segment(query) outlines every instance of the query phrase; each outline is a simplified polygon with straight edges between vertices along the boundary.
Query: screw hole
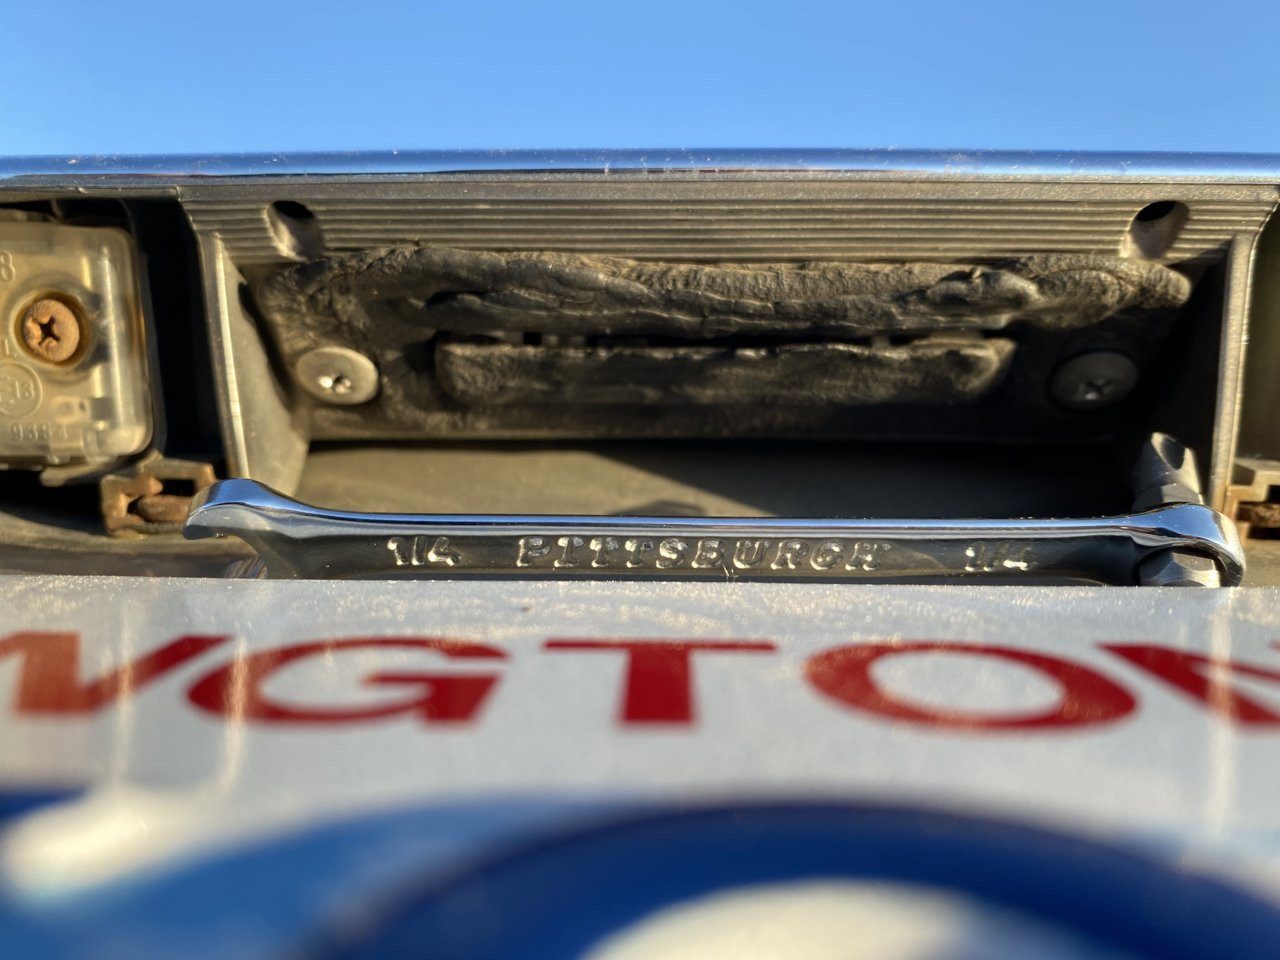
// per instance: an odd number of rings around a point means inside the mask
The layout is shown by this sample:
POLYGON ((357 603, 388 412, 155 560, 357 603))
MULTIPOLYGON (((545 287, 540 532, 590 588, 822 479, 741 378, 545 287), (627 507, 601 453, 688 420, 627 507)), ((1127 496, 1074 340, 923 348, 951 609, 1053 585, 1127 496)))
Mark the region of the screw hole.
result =
POLYGON ((1166 200, 1151 203, 1140 210, 1134 217, 1134 222, 1148 222, 1164 218, 1174 211, 1179 204, 1175 201, 1166 200))
POLYGON ((1185 204, 1170 199, 1149 203, 1134 215, 1122 245, 1123 256, 1152 260, 1164 258, 1178 237, 1189 218, 1189 209, 1185 204))
POLYGON ((266 215, 276 246, 280 253, 293 259, 314 259, 322 255, 324 247, 320 226, 313 212, 303 204, 296 201, 286 200, 272 203, 267 209, 266 215))

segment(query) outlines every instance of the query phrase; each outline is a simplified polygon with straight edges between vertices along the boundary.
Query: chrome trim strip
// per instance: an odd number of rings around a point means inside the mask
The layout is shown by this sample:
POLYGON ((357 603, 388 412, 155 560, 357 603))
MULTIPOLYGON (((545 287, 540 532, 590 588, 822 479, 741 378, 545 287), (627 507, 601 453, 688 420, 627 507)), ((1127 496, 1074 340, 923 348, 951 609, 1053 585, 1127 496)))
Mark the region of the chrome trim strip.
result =
POLYGON ((800 174, 866 174, 920 178, 1027 178, 1252 182, 1280 182, 1280 157, 1268 154, 1216 153, 1045 152, 1041 151, 809 149, 749 150, 686 149, 459 151, 379 151, 340 153, 183 155, 164 156, 124 155, 0 158, 0 185, 67 184, 105 179, 168 181, 192 179, 335 176, 380 178, 423 175, 527 173, 560 174, 579 172, 602 174, 693 172, 757 172, 772 177, 800 174))

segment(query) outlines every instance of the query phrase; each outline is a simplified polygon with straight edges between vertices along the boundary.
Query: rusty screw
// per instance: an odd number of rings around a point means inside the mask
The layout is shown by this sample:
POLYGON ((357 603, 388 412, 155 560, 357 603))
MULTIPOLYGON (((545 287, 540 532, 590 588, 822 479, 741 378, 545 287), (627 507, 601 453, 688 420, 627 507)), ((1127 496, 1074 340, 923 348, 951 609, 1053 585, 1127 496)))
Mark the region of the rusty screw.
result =
POLYGON ((34 356, 52 363, 63 363, 76 354, 81 341, 81 325, 74 311, 63 301, 47 297, 38 300, 30 306, 24 315, 21 326, 22 341, 34 356))

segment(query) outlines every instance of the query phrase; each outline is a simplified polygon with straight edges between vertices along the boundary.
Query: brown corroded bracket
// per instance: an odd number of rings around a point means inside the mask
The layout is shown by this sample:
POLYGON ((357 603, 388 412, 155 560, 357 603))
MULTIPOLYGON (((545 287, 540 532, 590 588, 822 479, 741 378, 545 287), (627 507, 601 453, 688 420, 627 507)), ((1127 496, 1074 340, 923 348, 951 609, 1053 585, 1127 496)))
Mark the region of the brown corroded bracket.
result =
POLYGON ((200 462, 154 457, 137 463, 131 473, 106 475, 100 479, 100 502, 106 531, 117 536, 127 536, 177 532, 181 529, 189 511, 194 495, 212 485, 217 479, 211 465, 200 462), (183 492, 165 492, 175 490, 180 484, 183 492))

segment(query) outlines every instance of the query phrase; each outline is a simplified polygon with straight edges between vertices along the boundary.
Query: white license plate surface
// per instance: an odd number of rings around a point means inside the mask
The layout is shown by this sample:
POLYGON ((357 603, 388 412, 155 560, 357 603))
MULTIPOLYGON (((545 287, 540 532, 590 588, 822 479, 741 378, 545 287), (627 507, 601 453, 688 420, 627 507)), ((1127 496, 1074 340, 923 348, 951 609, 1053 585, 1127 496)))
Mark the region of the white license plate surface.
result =
POLYGON ((0 810, 0 935, 48 955, 274 956, 422 881, 541 837, 603 823, 624 811, 808 805, 934 811, 1117 845, 1280 906, 1280 591, 869 586, 788 584, 447 582, 349 583, 16 577, 0 579, 0 810))

